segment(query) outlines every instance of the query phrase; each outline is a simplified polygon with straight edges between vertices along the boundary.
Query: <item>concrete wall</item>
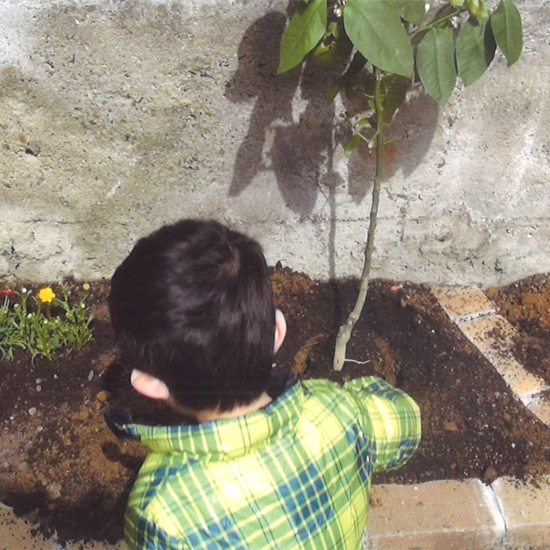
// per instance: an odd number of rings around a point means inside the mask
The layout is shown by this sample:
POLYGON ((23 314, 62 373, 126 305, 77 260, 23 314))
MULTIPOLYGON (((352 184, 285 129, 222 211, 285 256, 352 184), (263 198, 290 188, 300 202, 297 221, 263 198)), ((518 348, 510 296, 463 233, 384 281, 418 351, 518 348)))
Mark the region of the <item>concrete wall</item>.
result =
MULTIPOLYGON (((286 0, 0 0, 0 279, 51 281, 70 274, 86 279, 108 277, 138 238, 164 223, 188 216, 215 217, 260 239, 271 264, 279 262, 320 278, 360 274, 374 160, 367 150, 348 159, 342 155, 343 129, 332 130, 340 108, 326 105, 314 67, 276 77, 279 38, 285 23, 286 0)), ((501 57, 480 81, 455 95, 442 110, 425 97, 412 98, 395 120, 393 134, 409 136, 390 147, 389 179, 383 191, 373 275, 400 280, 490 285, 506 283, 536 272, 550 271, 549 174, 550 1, 515 0, 524 18, 525 48, 521 60, 509 70, 501 57)))

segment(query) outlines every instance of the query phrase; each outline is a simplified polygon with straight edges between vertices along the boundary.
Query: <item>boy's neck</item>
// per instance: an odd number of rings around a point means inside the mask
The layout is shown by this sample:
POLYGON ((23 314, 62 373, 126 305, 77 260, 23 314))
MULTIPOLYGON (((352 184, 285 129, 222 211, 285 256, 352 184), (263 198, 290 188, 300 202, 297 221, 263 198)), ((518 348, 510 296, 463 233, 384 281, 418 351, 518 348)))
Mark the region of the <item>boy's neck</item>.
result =
POLYGON ((191 416, 196 419, 199 423, 204 423, 219 420, 239 417, 261 409, 268 405, 273 399, 265 392, 248 405, 238 406, 228 411, 219 411, 219 409, 206 409, 198 411, 179 406, 169 398, 168 402, 173 409, 187 416, 191 416))

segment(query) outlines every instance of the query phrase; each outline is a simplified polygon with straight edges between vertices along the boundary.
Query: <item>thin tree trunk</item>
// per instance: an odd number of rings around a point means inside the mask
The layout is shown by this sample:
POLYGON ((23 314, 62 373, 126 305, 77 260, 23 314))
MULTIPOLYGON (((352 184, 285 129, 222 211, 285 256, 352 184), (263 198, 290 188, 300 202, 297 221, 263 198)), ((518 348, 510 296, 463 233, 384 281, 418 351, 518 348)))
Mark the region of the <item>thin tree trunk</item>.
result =
POLYGON ((382 110, 380 86, 380 79, 377 77, 375 88, 375 107, 377 124, 376 147, 376 171, 373 189, 369 223, 359 293, 354 307, 345 323, 340 327, 336 341, 333 365, 334 370, 340 371, 346 360, 346 348, 354 327, 362 312, 367 296, 374 245, 375 230, 377 223, 381 185, 384 175, 384 124, 382 120, 382 110))

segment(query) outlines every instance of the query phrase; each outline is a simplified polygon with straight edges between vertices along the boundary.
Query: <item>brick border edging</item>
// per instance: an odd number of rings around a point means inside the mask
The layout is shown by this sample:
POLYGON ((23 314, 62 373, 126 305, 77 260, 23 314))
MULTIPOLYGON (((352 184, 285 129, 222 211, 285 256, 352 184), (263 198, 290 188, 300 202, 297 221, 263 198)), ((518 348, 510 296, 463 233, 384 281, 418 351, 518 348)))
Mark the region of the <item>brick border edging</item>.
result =
POLYGON ((517 333, 513 326, 499 313, 495 306, 480 289, 472 288, 437 286, 432 288, 432 292, 448 316, 470 341, 501 375, 516 397, 536 416, 545 424, 550 426, 550 400, 542 394, 550 387, 540 378, 528 372, 514 357, 512 351, 513 339, 517 333))
POLYGON ((363 550, 402 550, 410 548, 418 548, 424 550, 492 550, 516 548, 550 548, 550 476, 543 476, 537 485, 519 482, 513 478, 499 478, 489 486, 476 479, 461 481, 436 481, 413 485, 377 485, 372 487, 371 498, 372 503, 367 526, 368 536, 363 550))
MULTIPOLYGON (((550 500, 550 476, 544 476, 536 486, 519 482, 512 478, 499 478, 488 487, 477 479, 462 481, 436 481, 413 485, 374 485, 371 492, 371 505, 364 550, 403 550, 413 548, 425 550, 491 550, 529 548, 550 549, 550 512, 547 504, 550 500)), ((20 550, 54 550, 60 548, 54 537, 47 541, 40 537, 32 534, 35 526, 22 518, 16 517, 12 509, 0 504, 0 540, 5 547, 20 550)), ((113 545, 95 541, 87 544, 77 542, 66 546, 67 550, 123 550, 123 542, 113 545)))

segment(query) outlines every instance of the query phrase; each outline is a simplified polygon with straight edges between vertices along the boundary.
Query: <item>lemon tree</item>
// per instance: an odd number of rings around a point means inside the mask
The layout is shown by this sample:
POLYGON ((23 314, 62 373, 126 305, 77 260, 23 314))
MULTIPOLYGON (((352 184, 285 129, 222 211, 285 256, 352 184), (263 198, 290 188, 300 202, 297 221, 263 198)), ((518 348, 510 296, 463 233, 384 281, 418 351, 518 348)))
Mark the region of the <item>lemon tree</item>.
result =
POLYGON ((343 114, 350 124, 351 134, 343 148, 348 156, 363 142, 376 148, 376 171, 360 290, 355 306, 338 333, 333 366, 339 371, 346 360, 346 346, 366 299, 377 218, 380 189, 384 174, 384 160, 385 132, 411 87, 422 87, 440 106, 447 102, 459 81, 465 86, 471 85, 483 75, 493 61, 498 47, 510 66, 519 59, 523 45, 521 15, 512 0, 501 0, 491 10, 484 0, 451 0, 436 2, 421 0, 300 0, 281 38, 279 74, 300 66, 306 57, 321 65, 341 68, 341 74, 327 92, 330 102, 342 91, 351 107, 343 114))

